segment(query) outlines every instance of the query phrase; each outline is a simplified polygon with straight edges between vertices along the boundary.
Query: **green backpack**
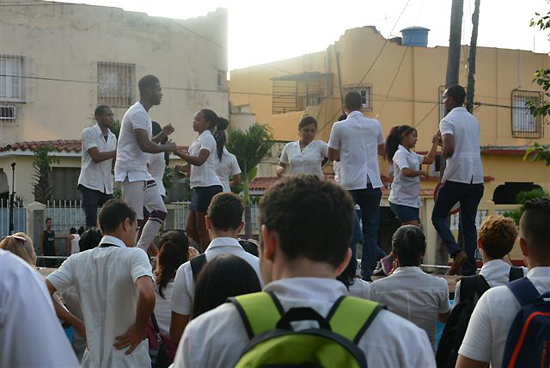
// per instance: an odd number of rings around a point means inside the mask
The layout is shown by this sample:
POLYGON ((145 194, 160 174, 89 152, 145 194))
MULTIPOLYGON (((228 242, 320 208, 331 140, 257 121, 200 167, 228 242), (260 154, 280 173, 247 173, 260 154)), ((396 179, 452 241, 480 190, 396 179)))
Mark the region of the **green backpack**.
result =
POLYGON ((311 308, 292 308, 285 313, 280 302, 273 293, 259 292, 228 299, 237 307, 250 340, 235 367, 239 368, 258 367, 288 367, 292 366, 311 367, 367 367, 365 355, 357 345, 363 335, 382 307, 378 304, 368 300, 346 296, 339 297, 325 319, 311 308), (320 327, 294 331, 291 322, 306 321, 318 321, 320 327))

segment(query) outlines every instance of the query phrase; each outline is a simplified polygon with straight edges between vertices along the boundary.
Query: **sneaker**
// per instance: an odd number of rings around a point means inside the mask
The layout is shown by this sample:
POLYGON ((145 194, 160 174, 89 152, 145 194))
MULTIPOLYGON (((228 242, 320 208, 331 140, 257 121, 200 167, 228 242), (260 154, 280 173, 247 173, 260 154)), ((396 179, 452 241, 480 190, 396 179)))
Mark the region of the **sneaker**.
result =
POLYGON ((387 255, 380 260, 380 265, 382 270, 385 275, 390 275, 394 270, 394 259, 389 255, 387 255))
POLYGON ((468 258, 467 254, 463 251, 459 251, 455 256, 452 264, 450 269, 448 273, 448 275, 454 275, 458 274, 461 270, 462 266, 467 262, 468 258))

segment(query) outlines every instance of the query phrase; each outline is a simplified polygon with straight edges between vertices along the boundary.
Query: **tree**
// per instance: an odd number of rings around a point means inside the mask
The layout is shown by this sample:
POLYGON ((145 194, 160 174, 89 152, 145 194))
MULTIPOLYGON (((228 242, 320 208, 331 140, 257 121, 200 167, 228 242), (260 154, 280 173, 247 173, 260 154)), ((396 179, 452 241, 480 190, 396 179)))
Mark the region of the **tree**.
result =
POLYGON ((257 167, 263 159, 269 152, 274 143, 272 134, 268 126, 256 123, 249 127, 247 131, 234 128, 229 129, 227 145, 228 150, 233 153, 236 157, 242 172, 241 177, 242 177, 243 191, 245 210, 245 237, 250 238, 252 234, 251 221, 251 203, 249 187, 250 183, 254 178, 257 172, 257 167))
POLYGON ((51 145, 45 145, 40 147, 39 147, 33 152, 34 156, 33 166, 34 170, 34 180, 33 193, 36 201, 45 204, 52 198, 54 192, 54 188, 51 175, 52 170, 51 165, 53 163, 57 163, 58 161, 55 155, 48 155, 55 150, 51 145))

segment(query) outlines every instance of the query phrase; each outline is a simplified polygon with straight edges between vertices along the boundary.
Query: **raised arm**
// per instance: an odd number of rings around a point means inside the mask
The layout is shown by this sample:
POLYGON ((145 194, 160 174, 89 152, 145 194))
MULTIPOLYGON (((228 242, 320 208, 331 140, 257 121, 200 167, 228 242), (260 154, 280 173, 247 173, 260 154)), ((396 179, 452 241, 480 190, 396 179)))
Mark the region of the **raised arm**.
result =
POLYGON ((434 136, 432 140, 432 146, 429 152, 424 158, 422 163, 425 164, 431 164, 434 162, 437 150, 441 137, 441 136, 438 130, 434 136))
POLYGON ((175 151, 174 153, 185 161, 192 165, 196 166, 200 166, 204 164, 210 155, 210 151, 206 149, 201 149, 198 156, 191 156, 188 152, 184 152, 179 150, 175 151))
POLYGON ((150 140, 147 131, 143 129, 134 129, 135 137, 138 145, 143 152, 152 153, 169 152, 173 152, 177 150, 177 146, 175 143, 171 142, 164 144, 157 144, 150 140))

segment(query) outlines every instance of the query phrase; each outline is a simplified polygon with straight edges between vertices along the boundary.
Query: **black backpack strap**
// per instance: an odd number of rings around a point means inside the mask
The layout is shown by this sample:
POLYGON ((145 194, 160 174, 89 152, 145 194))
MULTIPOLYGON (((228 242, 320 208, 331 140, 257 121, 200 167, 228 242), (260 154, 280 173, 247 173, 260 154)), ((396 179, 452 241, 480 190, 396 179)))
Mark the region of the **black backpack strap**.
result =
POLYGON ((527 277, 525 277, 518 280, 512 282, 507 286, 512 292, 519 303, 522 307, 532 303, 538 299, 540 295, 538 291, 532 283, 527 277))
POLYGON ((524 277, 524 272, 522 268, 520 267, 512 267, 510 268, 509 277, 509 282, 511 282, 524 277))
POLYGON ((196 281, 200 272, 204 266, 207 262, 205 254, 204 253, 192 259, 190 262, 191 267, 193 276, 193 280, 196 281))
POLYGON ((476 275, 472 276, 468 276, 461 278, 460 293, 460 298, 461 302, 468 300, 474 301, 476 296, 480 297, 484 292, 490 288, 490 286, 482 275, 476 275))

